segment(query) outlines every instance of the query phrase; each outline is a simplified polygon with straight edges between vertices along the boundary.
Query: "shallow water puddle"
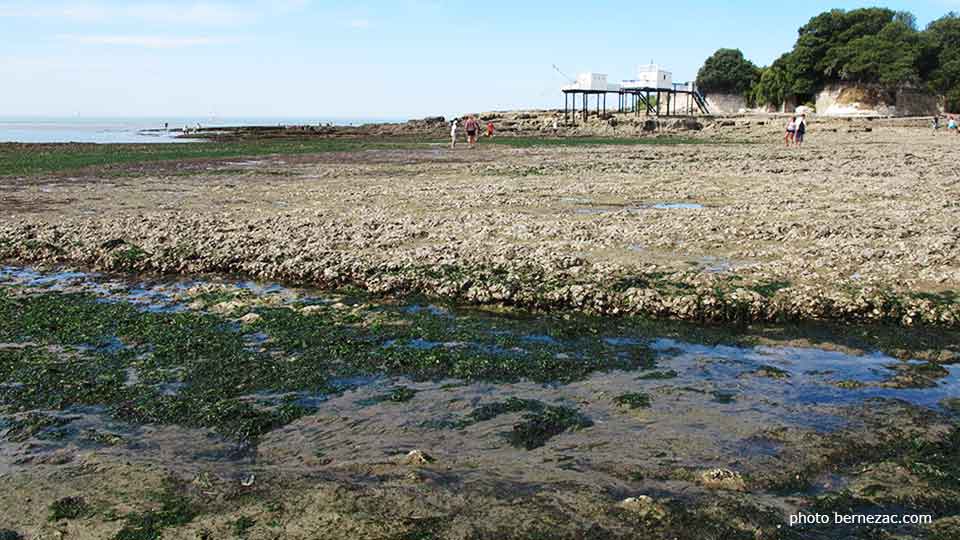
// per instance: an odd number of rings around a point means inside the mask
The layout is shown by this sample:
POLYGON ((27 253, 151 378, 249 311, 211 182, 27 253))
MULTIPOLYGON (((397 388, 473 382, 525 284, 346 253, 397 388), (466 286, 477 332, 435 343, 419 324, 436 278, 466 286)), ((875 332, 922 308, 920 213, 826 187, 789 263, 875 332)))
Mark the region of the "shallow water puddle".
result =
POLYGON ((562 199, 562 201, 577 204, 589 204, 590 206, 576 208, 575 213, 582 215, 596 215, 620 212, 635 213, 646 212, 652 210, 690 210, 705 209, 704 205, 697 203, 675 202, 657 203, 631 206, 629 205, 605 204, 594 204, 589 201, 585 202, 578 202, 572 199, 562 199))
MULTIPOLYGON (((314 440, 328 452, 327 460, 356 461, 381 459, 385 454, 427 443, 441 452, 455 448, 475 458, 517 460, 525 451, 508 443, 524 411, 517 409, 483 422, 470 420, 481 407, 506 403, 511 398, 530 401, 530 407, 556 407, 589 423, 588 427, 551 433, 543 444, 574 448, 589 447, 591 455, 616 459, 635 451, 638 462, 651 459, 657 448, 683 449, 676 463, 690 465, 710 461, 719 448, 741 456, 773 456, 779 451, 776 443, 751 437, 767 428, 785 426, 822 431, 840 429, 848 424, 843 409, 875 399, 896 400, 943 412, 944 400, 960 395, 960 364, 935 369, 926 388, 905 388, 892 384, 901 369, 925 368, 926 362, 904 362, 878 352, 856 355, 818 348, 700 344, 641 331, 577 332, 543 316, 509 317, 420 302, 342 304, 343 296, 239 279, 145 280, 76 272, 48 272, 3 266, 0 284, 29 294, 92 293, 112 302, 128 302, 167 318, 239 302, 225 317, 225 332, 238 334, 243 353, 292 364, 313 358, 310 348, 314 333, 285 335, 313 319, 300 313, 305 307, 375 329, 335 335, 332 352, 360 344, 372 347, 369 367, 343 366, 321 381, 281 380, 237 397, 233 405, 248 404, 261 413, 282 414, 291 406, 303 409, 264 435, 275 453, 299 453, 292 441, 314 440), (557 378, 534 382, 511 373, 555 373, 557 378), (291 328, 270 325, 280 315, 297 320, 291 328), (450 372, 431 371, 447 362, 466 362, 450 372), (259 314, 250 324, 234 322, 242 314, 259 314), (350 453, 336 448, 335 441, 349 442, 350 453), (397 366, 388 374, 379 362, 397 366), (463 369, 464 378, 448 376, 463 369)), ((173 404, 198 398, 189 372, 177 366, 150 367, 152 350, 129 351, 128 341, 114 337, 80 351, 129 363, 119 369, 119 386, 130 391, 142 391, 173 404)), ((204 459, 248 458, 223 440, 207 449, 190 450, 204 459)), ((152 449, 176 441, 165 427, 149 433, 167 432, 162 441, 143 442, 152 449)), ((22 448, 15 445, 0 462, 22 459, 22 448)), ((62 444, 76 444, 76 429, 61 436, 62 444)), ((5 388, 23 391, 21 381, 1 381, 5 388)), ((144 446, 127 445, 132 456, 144 446)))
POLYGON ((899 388, 880 386, 890 381, 897 373, 890 366, 899 365, 901 361, 878 352, 860 356, 855 356, 839 352, 812 348, 758 346, 752 348, 718 345, 714 346, 691 344, 668 339, 655 339, 649 346, 670 360, 661 363, 679 372, 678 384, 687 381, 707 381, 733 384, 737 388, 784 404, 813 405, 829 405, 850 404, 876 398, 895 399, 930 408, 941 408, 943 400, 960 395, 960 365, 943 366, 947 373, 931 388, 899 388))
POLYGON ((650 208, 662 210, 683 209, 702 209, 705 207, 703 205, 696 203, 656 203, 658 204, 653 204, 650 208))

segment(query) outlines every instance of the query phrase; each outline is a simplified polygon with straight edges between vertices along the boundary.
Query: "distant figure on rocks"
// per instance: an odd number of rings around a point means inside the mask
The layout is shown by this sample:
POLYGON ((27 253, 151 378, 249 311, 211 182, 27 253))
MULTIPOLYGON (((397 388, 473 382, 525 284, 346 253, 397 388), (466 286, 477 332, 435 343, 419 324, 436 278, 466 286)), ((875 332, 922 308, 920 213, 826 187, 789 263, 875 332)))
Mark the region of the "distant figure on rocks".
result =
POLYGON ((456 144, 457 132, 459 125, 458 120, 454 119, 451 123, 451 129, 450 133, 451 137, 451 149, 454 149, 456 144))
POLYGON ((794 141, 794 138, 796 130, 797 122, 797 117, 793 116, 789 121, 786 128, 786 133, 784 139, 786 146, 790 146, 794 141))
POLYGON ((487 123, 486 130, 486 136, 491 139, 494 135, 494 124, 491 120, 487 123))
POLYGON ((804 139, 806 128, 806 124, 805 113, 800 115, 800 116, 796 123, 795 140, 797 146, 801 146, 804 141, 804 139))
POLYGON ((938 115, 936 115, 932 118, 931 125, 931 126, 934 132, 938 131, 940 127, 940 120, 938 115))
POLYGON ((558 119, 554 116, 552 123, 552 127, 554 135, 557 135, 558 131, 558 119))
POLYGON ((950 115, 947 126, 948 130, 955 132, 957 131, 957 123, 955 117, 951 116, 950 115))
POLYGON ((464 125, 466 132, 469 145, 471 148, 475 147, 479 130, 479 123, 474 116, 470 116, 467 120, 464 125))

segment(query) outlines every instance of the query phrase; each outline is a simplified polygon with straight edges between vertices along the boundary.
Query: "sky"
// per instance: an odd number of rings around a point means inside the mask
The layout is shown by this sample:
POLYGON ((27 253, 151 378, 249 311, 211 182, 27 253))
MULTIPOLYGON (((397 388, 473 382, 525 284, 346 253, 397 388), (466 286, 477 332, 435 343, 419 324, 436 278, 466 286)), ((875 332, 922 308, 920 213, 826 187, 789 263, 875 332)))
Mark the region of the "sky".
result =
POLYGON ((921 27, 952 10, 960 10, 960 0, 770 2, 766 0, 675 0, 668 2, 497 0, 356 0, 347 2, 324 0, 142 0, 0 0, 0 116, 161 117, 273 117, 406 118, 520 108, 563 107, 559 87, 568 82, 553 66, 573 78, 579 72, 607 73, 611 81, 634 78, 637 65, 652 61, 673 71, 675 83, 693 79, 704 59, 719 48, 739 48, 757 65, 766 65, 793 46, 799 27, 825 9, 879 6, 914 12, 921 27))

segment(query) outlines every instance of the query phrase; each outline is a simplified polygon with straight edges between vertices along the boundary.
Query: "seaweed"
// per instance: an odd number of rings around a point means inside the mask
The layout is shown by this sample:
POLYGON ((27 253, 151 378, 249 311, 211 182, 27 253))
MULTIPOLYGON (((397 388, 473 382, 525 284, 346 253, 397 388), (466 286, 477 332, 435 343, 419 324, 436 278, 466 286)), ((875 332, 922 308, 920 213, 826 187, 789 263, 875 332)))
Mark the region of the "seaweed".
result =
POLYGON ((78 519, 91 515, 92 509, 83 497, 75 496, 69 496, 57 500, 50 505, 49 510, 49 521, 71 520, 78 519))
POLYGON ((645 393, 628 393, 617 396, 613 400, 614 404, 620 407, 632 409, 645 408, 650 407, 651 403, 651 400, 649 395, 645 393))

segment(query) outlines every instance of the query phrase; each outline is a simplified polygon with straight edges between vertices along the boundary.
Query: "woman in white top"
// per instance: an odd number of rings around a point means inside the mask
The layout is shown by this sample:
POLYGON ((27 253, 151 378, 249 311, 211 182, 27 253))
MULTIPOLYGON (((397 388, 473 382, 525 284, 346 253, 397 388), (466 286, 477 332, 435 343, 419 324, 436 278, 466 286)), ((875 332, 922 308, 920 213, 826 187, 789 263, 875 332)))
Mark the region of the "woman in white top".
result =
POLYGON ((451 124, 451 133, 450 131, 451 139, 451 149, 455 148, 457 134, 458 124, 458 120, 454 119, 451 124))
POLYGON ((785 145, 789 146, 793 143, 797 125, 797 117, 795 116, 790 119, 787 125, 786 130, 785 139, 785 145))

